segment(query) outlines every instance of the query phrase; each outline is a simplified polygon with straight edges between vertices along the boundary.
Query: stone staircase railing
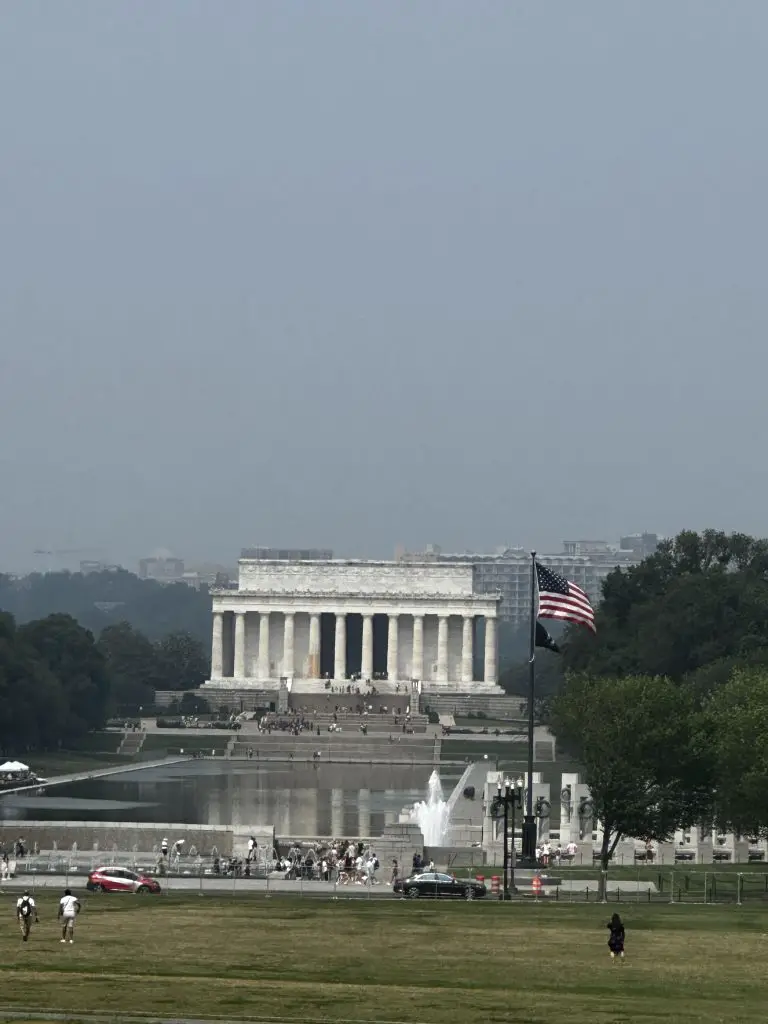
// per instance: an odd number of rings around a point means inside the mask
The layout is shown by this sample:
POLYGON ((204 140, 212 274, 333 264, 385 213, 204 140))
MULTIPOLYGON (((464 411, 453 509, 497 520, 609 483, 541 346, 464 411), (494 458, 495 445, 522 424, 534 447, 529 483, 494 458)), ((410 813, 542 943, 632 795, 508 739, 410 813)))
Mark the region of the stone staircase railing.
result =
POLYGON ((136 731, 126 731, 116 753, 121 755, 134 756, 140 752, 143 746, 146 735, 145 731, 140 730, 136 731))

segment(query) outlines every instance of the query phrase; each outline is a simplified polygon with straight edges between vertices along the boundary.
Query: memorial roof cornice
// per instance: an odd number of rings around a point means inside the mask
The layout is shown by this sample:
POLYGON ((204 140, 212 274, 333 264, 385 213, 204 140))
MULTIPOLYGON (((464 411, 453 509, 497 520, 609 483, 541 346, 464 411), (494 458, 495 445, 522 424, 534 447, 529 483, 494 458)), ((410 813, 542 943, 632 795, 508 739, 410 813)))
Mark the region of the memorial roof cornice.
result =
POLYGON ((222 588, 209 590, 211 597, 244 598, 261 598, 265 597, 287 599, 296 598, 370 600, 446 601, 497 600, 502 598, 502 593, 479 593, 463 594, 438 592, 422 593, 415 593, 411 591, 398 591, 392 590, 380 592, 360 591, 319 591, 315 589, 273 590, 241 590, 222 588))

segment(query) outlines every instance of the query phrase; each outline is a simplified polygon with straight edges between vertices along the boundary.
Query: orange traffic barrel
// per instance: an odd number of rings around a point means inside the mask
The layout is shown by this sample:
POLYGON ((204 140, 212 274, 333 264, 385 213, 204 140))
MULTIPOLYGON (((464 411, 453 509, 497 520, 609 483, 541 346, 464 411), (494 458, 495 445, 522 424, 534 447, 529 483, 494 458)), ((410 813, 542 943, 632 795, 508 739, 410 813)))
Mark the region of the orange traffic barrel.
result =
POLYGON ((485 880, 485 876, 479 874, 475 876, 477 881, 483 884, 485 880))
POLYGON ((541 878, 538 874, 533 876, 532 883, 533 892, 536 897, 540 896, 542 891, 542 883, 541 878))
POLYGON ((491 876, 491 895, 499 896, 500 891, 500 876, 491 876))

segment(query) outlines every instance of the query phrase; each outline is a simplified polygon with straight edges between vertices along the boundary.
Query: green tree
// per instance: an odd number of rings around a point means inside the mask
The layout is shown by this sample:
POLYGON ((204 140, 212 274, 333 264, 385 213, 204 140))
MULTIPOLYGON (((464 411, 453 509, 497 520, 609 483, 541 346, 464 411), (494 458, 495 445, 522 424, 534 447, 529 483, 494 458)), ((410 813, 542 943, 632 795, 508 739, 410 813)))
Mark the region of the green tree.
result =
POLYGON ((20 754, 39 747, 52 748, 58 745, 61 721, 66 717, 67 707, 63 690, 55 676, 37 659, 34 651, 20 636, 12 616, 0 613, 0 723, 0 746, 5 754, 20 754))
POLYGON ((210 676, 210 662, 206 647, 198 640, 187 632, 175 632, 167 635, 155 644, 157 689, 177 690, 196 689, 210 676))
POLYGON ((109 686, 107 668, 103 656, 96 646, 93 635, 69 615, 57 614, 19 627, 18 632, 19 641, 31 648, 37 659, 59 681, 66 704, 66 712, 60 724, 60 735, 63 740, 74 738, 88 731, 103 727, 108 714, 109 686))
POLYGON ((112 709, 120 714, 135 714, 140 707, 154 704, 154 695, 157 679, 156 651, 152 643, 128 622, 122 622, 105 628, 101 633, 97 646, 105 660, 109 674, 112 709))
POLYGON ((600 856, 603 873, 621 837, 667 841, 678 827, 684 827, 698 821, 707 808, 711 808, 712 776, 711 759, 701 747, 696 704, 691 688, 679 687, 665 679, 633 676, 616 678, 569 676, 561 693, 551 704, 551 723, 559 743, 582 765, 584 781, 590 788, 595 814, 604 829, 600 856))
POLYGON ((565 670, 592 675, 663 675, 673 680, 692 679, 702 689, 726 678, 735 665, 768 663, 768 587, 765 582, 768 560, 768 543, 742 535, 708 531, 700 535, 689 531, 661 545, 658 551, 634 568, 613 571, 603 583, 603 599, 596 612, 597 636, 576 628, 568 629, 562 650, 565 670))
POLYGON ((206 588, 198 590, 181 583, 167 585, 151 580, 144 580, 125 570, 85 574, 68 572, 36 573, 20 579, 0 575, 0 608, 11 612, 19 623, 33 621, 57 613, 69 614, 86 628, 98 635, 106 626, 126 621, 153 641, 170 632, 185 631, 207 644, 210 636, 210 599, 206 588))
POLYGON ((715 816, 721 828, 741 834, 768 836, 768 669, 737 670, 727 682, 713 692, 705 707, 702 745, 709 749, 716 767, 715 790, 715 816))

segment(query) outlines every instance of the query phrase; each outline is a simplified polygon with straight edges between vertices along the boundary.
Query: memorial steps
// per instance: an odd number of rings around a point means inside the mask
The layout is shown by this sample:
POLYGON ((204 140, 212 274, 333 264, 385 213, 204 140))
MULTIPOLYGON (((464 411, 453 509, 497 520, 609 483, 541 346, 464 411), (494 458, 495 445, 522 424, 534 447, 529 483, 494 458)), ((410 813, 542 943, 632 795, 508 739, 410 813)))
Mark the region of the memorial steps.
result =
MULTIPOLYGON (((336 705, 353 709, 360 704, 372 705, 376 712, 383 705, 389 710, 400 708, 403 715, 409 707, 426 715, 427 708, 439 714, 450 714, 462 717, 480 714, 493 719, 516 721, 524 721, 525 715, 523 699, 517 696, 506 697, 494 686, 494 693, 484 693, 479 689, 484 684, 464 684, 448 692, 442 687, 424 684, 420 694, 407 683, 396 684, 383 681, 375 682, 376 694, 364 689, 359 693, 346 693, 346 684, 335 689, 328 689, 324 680, 294 680, 287 694, 287 708, 332 713, 336 705)), ((174 701, 179 701, 185 692, 204 698, 215 710, 224 707, 231 711, 277 710, 280 695, 279 681, 275 679, 275 688, 269 688, 261 682, 251 686, 211 686, 207 684, 199 689, 190 691, 156 691, 157 707, 166 708, 174 701)))
MULTIPOLYGON (((467 692, 451 694, 427 690, 422 692, 418 706, 423 714, 428 709, 442 715, 452 715, 459 717, 482 714, 488 718, 513 722, 521 722, 525 720, 525 703, 520 697, 477 694, 467 692)), ((478 725, 482 725, 482 720, 478 720, 478 725)))
POLYGON ((398 735, 390 742, 388 734, 374 733, 364 737, 359 732, 314 734, 307 732, 294 735, 287 732, 262 733, 231 740, 228 755, 231 759, 304 761, 400 764, 439 764, 440 742, 435 737, 426 735, 398 735), (254 753, 249 759, 249 751, 254 753))

